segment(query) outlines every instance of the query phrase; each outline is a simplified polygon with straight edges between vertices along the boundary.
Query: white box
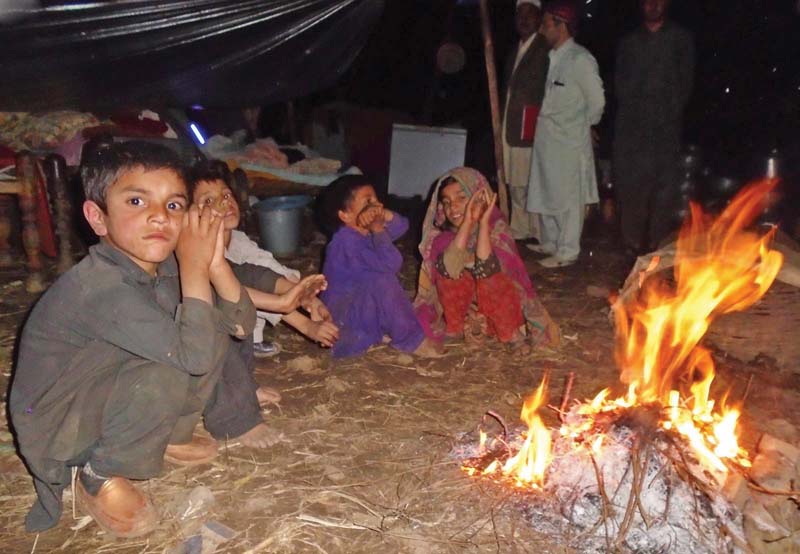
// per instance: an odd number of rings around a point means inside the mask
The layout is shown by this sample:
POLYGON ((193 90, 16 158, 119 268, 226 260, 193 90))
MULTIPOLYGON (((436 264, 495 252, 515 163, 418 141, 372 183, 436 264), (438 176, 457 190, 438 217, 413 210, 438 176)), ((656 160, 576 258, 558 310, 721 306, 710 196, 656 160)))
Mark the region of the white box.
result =
POLYGON ((393 124, 388 185, 388 193, 401 197, 411 197, 417 195, 426 198, 432 185, 436 179, 451 169, 463 166, 465 158, 467 130, 458 128, 439 128, 398 124, 393 124))

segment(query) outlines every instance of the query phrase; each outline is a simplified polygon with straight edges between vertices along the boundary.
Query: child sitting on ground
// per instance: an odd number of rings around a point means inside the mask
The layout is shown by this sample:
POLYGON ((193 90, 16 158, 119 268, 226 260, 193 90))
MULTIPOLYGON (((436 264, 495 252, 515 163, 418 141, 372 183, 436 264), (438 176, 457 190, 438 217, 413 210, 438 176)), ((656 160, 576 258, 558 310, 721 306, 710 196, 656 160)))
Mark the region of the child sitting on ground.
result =
POLYGON ((146 496, 130 482, 156 476, 165 457, 186 465, 216 453, 215 442, 195 439, 193 433, 217 384, 232 335, 241 339, 251 334, 256 310, 223 256, 221 217, 207 208, 190 207, 181 163, 169 148, 138 142, 110 144, 88 154, 81 171, 86 197, 82 212, 100 240, 82 261, 58 279, 37 303, 23 329, 9 406, 19 448, 34 481, 38 499, 25 520, 28 531, 40 531, 56 525, 62 512, 62 491, 70 482, 70 467, 81 467, 74 491, 79 506, 110 534, 123 537, 139 536, 153 529, 160 518, 146 496))
POLYGON ((225 215, 223 221, 226 252, 226 259, 236 268, 246 263, 268 269, 275 279, 273 290, 251 291, 251 298, 259 309, 256 327, 253 337, 255 355, 259 357, 259 350, 265 350, 263 343, 263 321, 269 321, 273 326, 282 320, 311 340, 325 347, 332 347, 338 337, 338 329, 324 303, 317 297, 311 298, 308 307, 309 317, 295 310, 285 315, 280 308, 271 308, 271 295, 267 293, 283 294, 300 282, 300 273, 282 265, 268 251, 261 249, 242 232, 237 230, 241 218, 240 210, 230 186, 230 174, 226 165, 217 159, 197 163, 192 169, 190 183, 193 202, 201 206, 208 206, 225 215), (262 323, 259 330, 259 319, 262 323))
POLYGON ((418 291, 414 305, 427 335, 434 338, 459 337, 479 341, 487 335, 525 351, 538 344, 557 344, 560 339, 559 330, 539 301, 505 219, 495 204, 496 198, 483 175, 471 168, 455 168, 436 181, 423 225, 422 240, 419 248, 423 261, 419 276, 418 291))
MULTIPOLYGON (((322 319, 328 314, 325 307, 315 295, 326 286, 323 275, 312 275, 296 282, 290 281, 272 269, 249 261, 259 261, 258 255, 236 264, 226 255, 233 271, 244 287, 256 307, 271 314, 284 314, 284 319, 308 337, 326 346, 331 346, 336 339, 339 330, 329 321, 322 319), (320 321, 314 321, 296 310, 299 303, 320 321), (294 302, 299 291, 300 297, 298 302, 294 302)), ((278 403, 281 399, 279 392, 271 387, 257 385, 253 376, 255 365, 253 339, 233 342, 223 362, 223 372, 212 404, 206 409, 213 412, 216 406, 232 417, 231 406, 235 407, 236 421, 224 421, 224 427, 235 431, 242 445, 260 448, 268 446, 279 440, 280 435, 266 426, 261 415, 261 407, 268 403, 278 403)), ((229 185, 229 173, 224 163, 212 160, 198 163, 191 169, 189 182, 190 196, 195 205, 211 209, 222 216, 223 238, 226 249, 230 247, 241 217, 238 205, 229 185)), ((208 429, 214 434, 223 428, 217 428, 208 429)), ((217 422, 224 417, 214 417, 217 422)))
POLYGON ((333 235, 326 248, 323 272, 329 284, 322 297, 340 330, 339 338, 331 352, 336 357, 357 355, 388 338, 392 346, 400 350, 424 356, 438 355, 437 345, 426 338, 410 302, 397 277, 403 262, 402 255, 392 243, 408 230, 408 220, 400 215, 384 208, 377 198, 374 188, 366 177, 359 175, 344 175, 328 185, 319 200, 319 209, 324 225, 333 235))

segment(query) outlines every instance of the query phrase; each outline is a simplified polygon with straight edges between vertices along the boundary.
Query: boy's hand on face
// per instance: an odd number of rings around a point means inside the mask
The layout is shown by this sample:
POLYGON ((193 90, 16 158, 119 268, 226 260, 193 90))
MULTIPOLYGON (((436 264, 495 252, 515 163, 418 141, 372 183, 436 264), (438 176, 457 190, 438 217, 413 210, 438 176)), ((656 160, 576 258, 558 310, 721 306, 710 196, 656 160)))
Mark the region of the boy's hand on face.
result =
POLYGON ((214 261, 218 250, 218 239, 221 229, 221 218, 214 215, 210 209, 206 207, 201 210, 194 204, 184 215, 181 231, 175 250, 177 259, 182 270, 196 271, 210 273, 212 261, 214 261))
POLYGON ((357 224, 362 228, 374 233, 382 231, 385 226, 385 210, 381 204, 372 204, 364 209, 357 217, 357 224))
POLYGON ((305 277, 297 284, 280 296, 281 304, 279 312, 286 313, 292 312, 301 306, 309 310, 313 301, 319 293, 327 288, 327 282, 324 275, 318 274, 305 277))
POLYGON ((220 224, 218 226, 214 254, 210 264, 209 271, 212 276, 219 274, 221 271, 225 271, 229 266, 224 254, 225 254, 225 240, 224 235, 225 231, 222 217, 218 216, 220 224))
POLYGON ((382 232, 385 228, 386 224, 385 213, 382 209, 381 211, 373 220, 367 229, 373 234, 382 232))
POLYGON ((367 230, 375 215, 375 210, 374 206, 368 206, 356 216, 356 225, 367 230))
POLYGON ((309 324, 305 333, 307 337, 323 346, 329 348, 338 340, 339 334, 339 328, 333 323, 329 321, 312 321, 309 324))

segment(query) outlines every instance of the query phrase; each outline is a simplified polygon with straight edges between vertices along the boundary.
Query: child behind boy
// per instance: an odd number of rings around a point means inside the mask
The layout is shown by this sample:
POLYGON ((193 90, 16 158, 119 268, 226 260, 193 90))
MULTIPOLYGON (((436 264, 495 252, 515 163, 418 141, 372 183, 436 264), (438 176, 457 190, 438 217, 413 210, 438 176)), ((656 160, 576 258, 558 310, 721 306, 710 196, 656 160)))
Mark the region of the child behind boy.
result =
POLYGON ((373 187, 368 179, 361 175, 345 175, 337 179, 327 187, 319 199, 321 216, 324 224, 333 235, 326 249, 323 270, 328 282, 328 287, 322 296, 340 330, 340 336, 332 350, 334 357, 355 356, 380 343, 388 336, 394 348, 423 356, 435 356, 439 353, 436 344, 426 338, 408 297, 399 282, 397 275, 404 259, 393 243, 408 230, 408 221, 400 215, 384 208, 377 198, 373 187))
MULTIPOLYGON (((242 232, 237 230, 241 218, 240 210, 230 186, 230 174, 226 165, 216 159, 198 163, 192 168, 190 182, 192 201, 200 206, 208 206, 225 215, 223 220, 226 257, 236 272, 238 268, 246 265, 259 266, 276 282, 268 284, 269 290, 248 290, 258 310, 258 320, 267 320, 273 325, 282 320, 313 341, 330 348, 338 337, 338 330, 323 302, 317 297, 311 298, 308 304, 309 317, 296 310, 287 313, 279 306, 275 307, 268 293, 283 294, 300 282, 300 273, 284 266, 275 260, 271 253, 261 249, 242 232)), ((255 353, 258 357, 259 345, 263 340, 263 324, 259 335, 258 322, 253 336, 255 353)))
POLYGON ((253 330, 255 308, 223 256, 221 217, 208 209, 190 208, 182 166, 168 148, 137 142, 109 145, 89 154, 81 171, 86 197, 82 212, 100 240, 83 260, 56 281, 35 306, 22 332, 18 361, 10 392, 10 413, 20 450, 33 477, 38 499, 25 520, 28 531, 40 531, 56 525, 62 512, 61 494, 70 481, 70 467, 82 467, 74 490, 78 503, 105 531, 118 536, 138 536, 151 531, 159 519, 151 503, 129 480, 149 479, 159 472, 166 453, 176 462, 191 462, 217 451, 214 442, 193 438, 193 431, 218 380, 231 335, 243 339, 253 330))
MULTIPOLYGON (((225 440, 229 447, 236 442, 246 447, 262 448, 272 445, 280 439, 280 433, 270 427, 264 422, 261 405, 280 401, 280 396, 274 389, 258 386, 253 375, 255 366, 253 342, 250 335, 243 340, 230 340, 230 345, 221 363, 221 373, 205 406, 203 413, 205 427, 214 439, 225 440)), ((256 306, 275 312, 292 314, 299 305, 308 306, 317 301, 316 295, 326 285, 323 275, 311 275, 296 283, 284 280, 279 274, 269 269, 249 263, 232 263, 228 260, 229 266, 256 306)), ((195 209, 209 209, 220 216, 222 245, 226 246, 230 243, 232 229, 239 225, 239 210, 232 193, 223 180, 212 178, 216 175, 227 176, 227 167, 219 162, 210 161, 197 164, 190 172, 188 187, 195 209)), ((202 463, 210 460, 198 455, 191 463, 202 463)), ((166 460, 173 461, 169 452, 166 460)))

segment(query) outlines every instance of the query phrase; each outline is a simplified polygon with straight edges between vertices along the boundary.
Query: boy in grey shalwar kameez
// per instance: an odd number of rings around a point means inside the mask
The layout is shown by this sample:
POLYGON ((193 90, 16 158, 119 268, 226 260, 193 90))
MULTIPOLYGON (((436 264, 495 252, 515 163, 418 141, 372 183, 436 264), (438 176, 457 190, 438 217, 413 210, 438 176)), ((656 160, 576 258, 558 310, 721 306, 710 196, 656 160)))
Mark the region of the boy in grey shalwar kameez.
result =
POLYGON ((91 248, 87 257, 55 282, 34 308, 23 330, 18 361, 10 393, 10 413, 20 450, 33 477, 38 499, 25 521, 28 531, 39 531, 55 526, 62 512, 61 492, 70 483, 70 467, 82 467, 74 490, 80 505, 108 532, 125 538, 150 532, 159 518, 149 501, 129 480, 150 478, 159 472, 166 454, 174 462, 197 463, 216 454, 215 441, 193 437, 193 431, 217 385, 232 336, 245 339, 252 331, 256 310, 222 255, 220 217, 209 209, 190 208, 181 164, 167 148, 131 142, 112 145, 92 153, 82 172, 87 198, 83 213, 102 242, 91 248))

